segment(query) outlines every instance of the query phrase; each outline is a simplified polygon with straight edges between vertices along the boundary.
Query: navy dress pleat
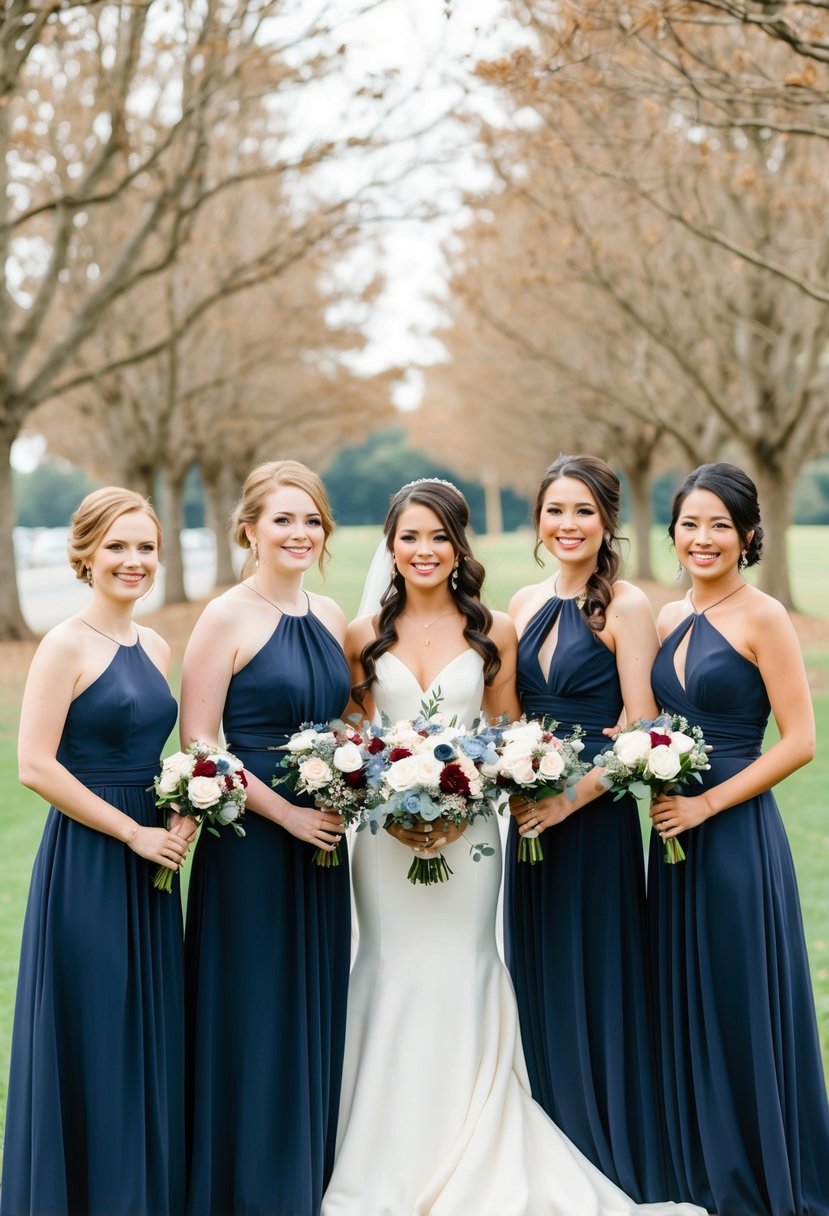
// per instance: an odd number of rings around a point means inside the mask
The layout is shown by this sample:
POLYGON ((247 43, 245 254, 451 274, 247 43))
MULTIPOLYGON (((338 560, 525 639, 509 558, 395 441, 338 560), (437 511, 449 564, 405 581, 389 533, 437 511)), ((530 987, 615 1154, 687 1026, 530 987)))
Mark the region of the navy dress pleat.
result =
MULTIPOLYGON (((676 1188, 667 1175, 656 1074, 651 993, 647 963, 643 845, 637 809, 633 799, 617 801, 603 795, 542 834, 543 862, 517 862, 517 825, 511 821, 506 857, 504 914, 506 959, 516 991, 523 1044, 534 1098, 573 1142, 607 1176, 638 1202, 672 1199, 676 1188)), ((601 729, 616 724, 623 705, 614 655, 590 630, 574 600, 551 598, 530 621, 518 644, 518 683, 522 708, 529 718, 554 717, 565 734, 577 723, 586 731, 583 756, 590 759, 609 744, 601 729), (557 620, 558 635, 548 679, 543 673, 537 655, 557 620)))
MULTIPOLYGON (((773 793, 767 792, 720 813, 680 837, 688 859, 677 866, 663 864, 660 838, 653 833, 649 861, 649 924, 660 1010, 659 1036, 670 1148, 683 1196, 727 1216, 829 1216, 829 1114, 797 886, 789 844, 773 793)), ((658 703, 699 725, 712 749, 703 787, 713 787, 747 767, 760 753, 770 705, 760 672, 702 615, 691 615, 666 639, 653 668, 653 687, 658 703), (683 689, 676 674, 673 655, 690 628, 683 689)))
MULTIPOLYGON (((114 838, 83 825, 51 807, 35 862, 24 926, 13 1034, 0 1211, 3 1216, 180 1216, 184 1209, 184 1030, 181 903, 177 876, 170 896, 153 889, 154 867, 114 838)), ((176 718, 176 706, 166 681, 139 644, 119 647, 107 670, 71 703, 57 755, 66 768, 102 798, 147 827, 164 825, 148 788, 159 769, 159 756, 176 718)))
MULTIPOLYGON (((313 848, 252 811, 244 817, 245 838, 224 831, 220 839, 202 831, 195 857, 188 899, 185 956, 188 1043, 189 1213, 193 1216, 316 1216, 333 1163, 343 1055, 351 940, 349 870, 344 842, 340 846, 342 865, 326 869, 312 863, 313 848)), ((282 756, 277 748, 305 721, 324 722, 343 712, 350 692, 350 674, 343 650, 321 622, 312 614, 282 617, 270 639, 230 682, 222 721, 228 749, 268 785, 282 756)))

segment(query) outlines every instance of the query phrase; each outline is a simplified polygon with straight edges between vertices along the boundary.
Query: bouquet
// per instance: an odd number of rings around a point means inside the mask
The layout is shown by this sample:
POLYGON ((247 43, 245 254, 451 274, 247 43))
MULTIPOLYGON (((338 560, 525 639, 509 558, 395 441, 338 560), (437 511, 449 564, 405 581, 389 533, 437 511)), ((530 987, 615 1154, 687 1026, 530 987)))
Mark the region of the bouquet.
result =
MULTIPOLYGON (((337 719, 327 724, 303 724, 284 746, 287 751, 272 781, 273 786, 285 785, 292 791, 313 796, 318 807, 329 807, 341 814, 348 826, 362 821, 368 792, 379 782, 379 775, 386 765, 386 745, 378 728, 364 722, 361 729, 337 719)), ((316 848, 312 860, 318 865, 328 868, 340 865, 339 844, 332 851, 316 848)))
MULTIPOLYGON (((495 754, 487 740, 452 722, 446 724, 439 712, 441 692, 437 690, 421 707, 421 715, 413 720, 384 726, 383 738, 387 748, 387 763, 369 800, 369 820, 373 829, 378 818, 385 816, 386 825, 394 821, 411 831, 418 823, 431 824, 440 819, 458 826, 471 822, 477 815, 488 816, 493 812, 487 797, 493 786, 492 780, 484 777, 481 770, 486 761, 494 762, 495 754)), ((408 872, 409 882, 427 885, 447 881, 452 871, 442 854, 427 852, 414 858, 408 872)), ((494 852, 489 843, 469 846, 475 861, 494 852)))
MULTIPOLYGON (((497 758, 495 775, 497 786, 508 794, 519 794, 533 802, 553 796, 571 788, 592 766, 578 758, 584 746, 581 740, 585 732, 575 725, 570 733, 560 738, 553 733, 559 725, 556 721, 546 718, 542 720, 522 720, 502 729, 496 750, 497 758)), ((518 861, 533 864, 544 859, 538 831, 532 829, 520 834, 518 848, 518 861)))
MULTIPOLYGON (((702 781, 700 773, 710 768, 704 737, 699 726, 691 726, 683 716, 664 713, 654 721, 639 721, 623 729, 616 737, 612 745, 594 758, 594 764, 604 770, 599 783, 615 794, 616 800, 628 793, 637 799, 653 799, 661 794, 673 792, 690 780, 702 781)), ((671 864, 685 860, 685 853, 678 839, 674 837, 664 840, 664 860, 671 864)))
MULTIPOLYGON (((232 754, 194 741, 188 748, 163 760, 161 772, 156 778, 152 787, 156 795, 156 807, 170 806, 180 814, 192 816, 199 822, 206 821, 208 831, 218 836, 217 826, 231 826, 238 837, 246 835, 238 820, 242 817, 245 805, 247 780, 241 762, 232 754)), ((169 893, 172 888, 173 871, 161 864, 154 875, 154 887, 169 893)))

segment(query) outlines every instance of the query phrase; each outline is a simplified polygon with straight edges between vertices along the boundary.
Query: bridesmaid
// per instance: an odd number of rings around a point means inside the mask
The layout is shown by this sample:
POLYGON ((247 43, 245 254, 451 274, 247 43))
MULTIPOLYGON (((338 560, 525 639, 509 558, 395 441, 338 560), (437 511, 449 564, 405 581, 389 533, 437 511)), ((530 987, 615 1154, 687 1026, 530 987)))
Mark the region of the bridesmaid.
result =
POLYGON ((324 721, 342 713, 350 694, 350 674, 342 647, 347 622, 334 601, 302 590, 303 573, 325 558, 333 521, 321 479, 302 464, 289 460, 261 464, 248 476, 235 515, 236 542, 251 551, 243 581, 207 605, 192 635, 184 660, 181 715, 182 739, 216 742, 222 725, 228 748, 245 763, 249 785, 244 838, 202 834, 195 856, 188 901, 185 974, 188 1030, 189 1212, 194 1216, 316 1216, 332 1164, 341 1077, 351 939, 349 873, 340 815, 285 798, 270 785, 281 754, 276 750, 305 721, 324 721), (323 869, 311 861, 315 846, 343 853, 341 865, 323 869))
POLYGON ((153 889, 152 875, 159 862, 177 871, 188 849, 185 840, 165 828, 148 787, 159 769, 159 755, 175 722, 176 707, 165 678, 170 648, 153 630, 133 623, 134 605, 152 586, 159 560, 160 526, 150 503, 132 491, 109 486, 86 497, 73 516, 68 546, 71 565, 92 590, 85 609, 47 633, 34 656, 25 688, 19 731, 20 780, 51 803, 34 867, 24 926, 13 1034, 0 1211, 3 1215, 180 1216, 185 1199, 182 942, 181 905, 176 881, 172 898, 153 889))
MULTIPOLYGON (((505 877, 505 954, 516 990, 522 1035, 533 1095, 562 1130, 598 1168, 638 1202, 666 1198, 675 1188, 665 1174, 646 959, 643 846, 637 808, 632 798, 617 802, 599 789, 595 769, 578 783, 575 801, 564 794, 535 804, 514 799, 505 877), (518 832, 542 831, 544 860, 534 864, 517 861, 518 832)), ((625 711, 628 720, 656 715, 648 677, 658 644, 652 612, 643 592, 618 578, 619 558, 616 548, 621 486, 613 471, 598 457, 561 455, 544 473, 533 511, 538 540, 559 563, 555 575, 518 591, 509 606, 519 634, 518 687, 523 709, 529 717, 553 716, 565 732, 578 722, 586 731, 584 756, 592 757, 608 744, 602 732, 625 711)))
POLYGON ((660 799, 650 813, 662 838, 680 837, 688 858, 684 864, 664 865, 660 837, 652 836, 649 864, 649 913, 661 1022, 659 1034, 670 1146, 683 1195, 726 1216, 826 1216, 829 1211, 829 1116, 796 880, 788 842, 771 787, 813 758, 815 727, 809 690, 796 634, 783 605, 745 582, 741 570, 761 559, 762 531, 755 485, 741 469, 723 463, 702 465, 690 475, 675 496, 669 530, 680 562, 691 575, 692 588, 683 600, 665 606, 658 621, 663 644, 653 670, 653 691, 662 704, 701 726, 712 750, 703 793, 660 799), (764 754, 760 751, 770 709, 781 737, 764 754))

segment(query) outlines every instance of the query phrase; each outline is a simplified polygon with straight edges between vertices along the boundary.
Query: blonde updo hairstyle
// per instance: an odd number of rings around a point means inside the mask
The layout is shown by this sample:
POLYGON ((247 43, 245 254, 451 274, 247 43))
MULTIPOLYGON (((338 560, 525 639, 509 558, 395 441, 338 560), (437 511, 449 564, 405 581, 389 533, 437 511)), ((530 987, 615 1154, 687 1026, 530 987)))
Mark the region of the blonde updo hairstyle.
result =
MULTIPOLYGON (((325 539, 319 561, 321 572, 330 555, 327 545, 335 526, 327 494, 321 478, 304 464, 294 460, 268 461, 255 467, 245 480, 240 499, 232 516, 233 538, 241 548, 251 550, 251 544, 245 528, 255 525, 264 511, 265 501, 270 493, 281 486, 290 486, 304 491, 311 497, 320 516, 325 539)), ((247 554, 241 573, 241 579, 246 577, 255 569, 252 552, 247 554)))
POLYGON ((118 518, 127 513, 142 512, 153 522, 157 532, 159 557, 161 556, 162 540, 162 528, 157 515, 149 499, 134 491, 116 486, 107 486, 92 492, 83 499, 71 517, 67 549, 70 564, 79 580, 86 580, 88 568, 92 558, 108 531, 118 518))

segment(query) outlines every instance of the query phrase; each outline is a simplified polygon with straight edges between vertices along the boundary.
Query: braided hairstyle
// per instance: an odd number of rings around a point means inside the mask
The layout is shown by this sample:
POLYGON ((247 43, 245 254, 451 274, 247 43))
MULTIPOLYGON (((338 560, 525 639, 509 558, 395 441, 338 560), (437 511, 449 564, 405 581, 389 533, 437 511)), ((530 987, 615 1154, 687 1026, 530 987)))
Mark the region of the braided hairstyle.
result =
POLYGON ((739 564, 740 568, 751 566, 759 562, 762 552, 763 536, 757 490, 753 481, 742 469, 728 462, 702 464, 689 475, 673 497, 671 518, 668 530, 673 542, 675 535, 675 529, 684 501, 693 490, 708 490, 722 501, 739 535, 743 551, 739 564))
MULTIPOLYGON (((618 532, 620 519, 621 489, 619 479, 605 461, 589 454, 561 455, 549 465, 542 477, 533 510, 533 523, 538 533, 543 506, 550 486, 557 480, 564 477, 576 479, 587 487, 595 501, 602 519, 604 536, 598 552, 596 569, 586 584, 584 605, 581 610, 590 629, 596 633, 602 632, 606 623, 606 613, 613 594, 613 585, 618 578, 621 561, 620 555, 616 547, 620 539, 618 532)), ((540 539, 536 543, 534 555, 540 566, 539 549, 542 543, 540 539)))
MULTIPOLYGON (((492 613, 481 601, 480 594, 485 575, 484 566, 473 557, 466 531, 469 523, 469 507, 462 493, 450 483, 435 479, 423 479, 403 486, 392 499, 384 524, 384 534, 388 551, 392 552, 400 516, 411 504, 420 504, 432 510, 438 518, 450 541, 457 557, 456 588, 449 583, 450 593, 465 620, 464 635, 469 644, 483 658, 485 683, 490 685, 501 665, 497 647, 488 635, 492 622, 492 613)), ((355 700, 361 705, 376 679, 376 661, 398 641, 396 621, 405 608, 407 599, 405 579, 395 568, 390 583, 382 595, 376 637, 364 647, 360 658, 367 677, 352 690, 355 700)))

